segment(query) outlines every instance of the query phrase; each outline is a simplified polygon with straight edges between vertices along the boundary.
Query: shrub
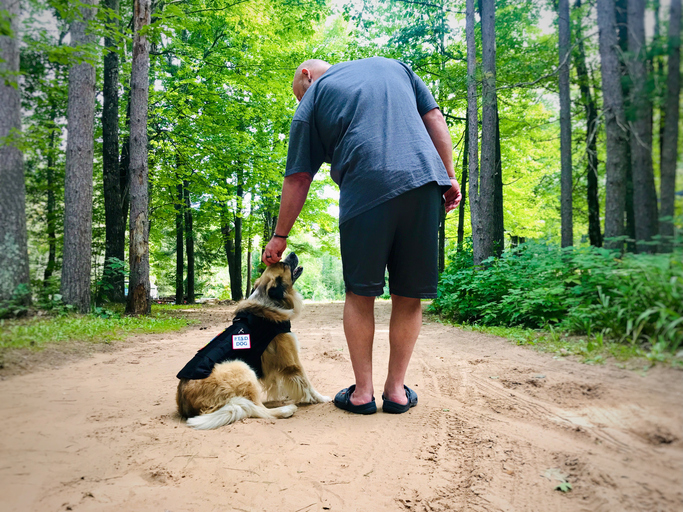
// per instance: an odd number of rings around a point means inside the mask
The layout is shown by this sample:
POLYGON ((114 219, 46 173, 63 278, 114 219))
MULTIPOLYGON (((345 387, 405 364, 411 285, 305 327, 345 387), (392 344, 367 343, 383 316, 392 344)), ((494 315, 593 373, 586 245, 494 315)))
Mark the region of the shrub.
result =
POLYGON ((621 257, 613 251, 591 247, 561 249, 545 243, 530 242, 505 252, 500 259, 490 259, 475 268, 472 261, 471 244, 451 256, 449 264, 441 276, 437 298, 432 305, 433 311, 459 322, 539 328, 551 326, 577 334, 598 333, 623 342, 658 344, 658 349, 675 350, 683 343, 683 265, 680 252, 660 255, 630 254, 621 257))

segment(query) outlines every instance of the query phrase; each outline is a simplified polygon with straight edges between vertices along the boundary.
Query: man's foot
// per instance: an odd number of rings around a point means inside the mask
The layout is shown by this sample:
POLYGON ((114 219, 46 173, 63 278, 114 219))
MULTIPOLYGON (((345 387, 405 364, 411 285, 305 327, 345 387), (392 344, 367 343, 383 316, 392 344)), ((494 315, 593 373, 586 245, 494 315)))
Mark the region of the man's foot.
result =
POLYGON ((355 384, 342 390, 335 396, 334 401, 335 406, 341 409, 357 414, 362 414, 364 415, 376 413, 377 411, 376 403, 374 397, 368 403, 356 405, 351 402, 351 396, 355 390, 355 384))
POLYGON ((406 403, 391 400, 384 395, 382 397, 383 401, 382 410, 387 413, 398 414, 405 413, 411 408, 417 405, 418 399, 417 394, 410 388, 404 385, 406 403))

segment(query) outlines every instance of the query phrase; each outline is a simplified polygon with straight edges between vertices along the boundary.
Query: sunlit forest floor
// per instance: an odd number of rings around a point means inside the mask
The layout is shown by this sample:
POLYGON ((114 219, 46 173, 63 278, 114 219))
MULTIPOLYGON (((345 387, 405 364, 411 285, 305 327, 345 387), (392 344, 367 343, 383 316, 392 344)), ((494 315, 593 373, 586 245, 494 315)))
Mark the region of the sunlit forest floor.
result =
MULTIPOLYGON (((137 335, 105 345, 69 343, 73 351, 48 348, 41 359, 26 352, 7 363, 0 374, 0 488, 4 511, 49 510, 160 510, 397 511, 498 511, 547 511, 680 510, 683 506, 683 410, 683 371, 662 364, 639 372, 613 364, 587 365, 578 358, 539 352, 481 332, 467 331, 426 318, 405 382, 419 393, 419 405, 403 415, 354 416, 327 404, 300 407, 292 418, 281 420, 248 419, 214 431, 198 432, 187 428, 175 411, 176 372, 229 321, 233 306, 220 305, 201 308, 175 308, 197 322, 179 332, 137 335)), ((312 382, 323 394, 332 395, 354 381, 341 323, 342 303, 309 303, 293 326, 301 344, 302 360, 312 382)), ((379 301, 376 307, 375 390, 379 406, 388 357, 389 302, 379 301)))

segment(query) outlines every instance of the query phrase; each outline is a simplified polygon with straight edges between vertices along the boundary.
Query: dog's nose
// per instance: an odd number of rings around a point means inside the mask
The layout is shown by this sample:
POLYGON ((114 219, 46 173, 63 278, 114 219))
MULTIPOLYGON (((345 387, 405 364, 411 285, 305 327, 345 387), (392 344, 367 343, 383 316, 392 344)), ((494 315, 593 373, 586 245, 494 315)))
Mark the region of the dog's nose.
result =
POLYGON ((298 259, 297 255, 293 252, 291 252, 284 261, 284 263, 288 265, 292 269, 297 267, 298 265, 298 259))

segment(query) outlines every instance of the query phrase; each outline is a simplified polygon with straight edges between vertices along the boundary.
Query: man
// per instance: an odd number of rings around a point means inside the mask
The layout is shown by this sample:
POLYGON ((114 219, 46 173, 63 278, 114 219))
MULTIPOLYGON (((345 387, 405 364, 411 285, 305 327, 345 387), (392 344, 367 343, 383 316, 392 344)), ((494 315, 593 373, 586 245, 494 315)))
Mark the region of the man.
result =
POLYGON ((289 148, 279 216, 274 236, 264 249, 263 262, 269 265, 280 260, 286 248, 286 239, 305 202, 312 179, 323 162, 331 163, 331 177, 340 187, 340 239, 346 294, 343 322, 356 383, 335 396, 336 407, 359 414, 371 414, 377 410, 373 394, 372 353, 374 330, 374 299, 383 293, 385 268, 388 268, 392 305, 390 324, 390 354, 388 372, 383 391, 383 411, 402 414, 417 403, 417 394, 404 384, 405 375, 422 322, 421 298, 435 298, 438 278, 438 228, 444 196, 447 211, 456 208, 462 198, 454 172, 451 139, 445 120, 428 88, 406 65, 394 60, 376 57, 332 66, 322 60, 308 60, 297 69, 293 83, 293 93, 300 102, 291 126, 289 148))

